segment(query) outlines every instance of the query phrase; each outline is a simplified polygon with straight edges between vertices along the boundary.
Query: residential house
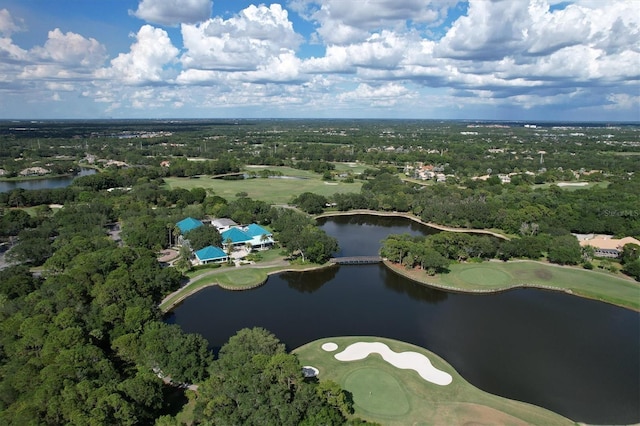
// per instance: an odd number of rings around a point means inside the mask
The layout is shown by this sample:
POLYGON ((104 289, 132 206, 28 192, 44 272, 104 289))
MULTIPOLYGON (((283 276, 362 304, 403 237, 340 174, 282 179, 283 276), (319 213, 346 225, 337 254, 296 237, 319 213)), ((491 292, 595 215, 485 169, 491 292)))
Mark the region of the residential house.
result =
POLYGON ((640 241, 632 237, 626 237, 618 240, 607 235, 591 235, 585 238, 579 240, 580 247, 590 246, 594 248, 594 254, 596 257, 617 258, 621 255, 624 245, 629 244, 635 244, 640 246, 640 241))

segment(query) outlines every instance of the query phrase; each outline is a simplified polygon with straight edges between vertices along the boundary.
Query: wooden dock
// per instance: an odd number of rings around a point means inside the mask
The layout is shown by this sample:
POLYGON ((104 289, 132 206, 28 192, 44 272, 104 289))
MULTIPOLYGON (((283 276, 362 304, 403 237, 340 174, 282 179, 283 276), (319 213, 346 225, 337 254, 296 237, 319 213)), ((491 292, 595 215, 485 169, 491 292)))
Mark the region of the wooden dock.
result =
POLYGON ((329 259, 329 263, 340 264, 372 264, 381 262, 382 258, 379 256, 352 256, 350 257, 337 257, 329 259))

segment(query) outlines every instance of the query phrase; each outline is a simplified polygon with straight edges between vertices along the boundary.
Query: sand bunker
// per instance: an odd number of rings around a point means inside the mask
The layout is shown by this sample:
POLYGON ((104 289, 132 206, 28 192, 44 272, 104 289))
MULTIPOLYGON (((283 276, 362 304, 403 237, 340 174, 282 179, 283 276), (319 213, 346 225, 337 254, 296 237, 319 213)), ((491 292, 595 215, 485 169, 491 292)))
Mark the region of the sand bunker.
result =
POLYGON ((586 186, 590 183, 586 182, 561 182, 557 183, 557 186, 561 187, 582 186, 586 186))
POLYGON ((334 351, 338 349, 338 345, 336 343, 330 342, 326 342, 328 343, 324 343, 321 347, 324 351, 330 352, 334 351))
POLYGON ((319 374, 319 370, 316 368, 312 366, 303 366, 302 369, 303 375, 308 378, 311 377, 315 377, 319 374))
POLYGON ((450 384, 453 380, 451 375, 434 367, 426 356, 419 353, 410 351, 398 353, 391 350, 386 344, 378 342, 358 342, 348 346, 345 350, 335 355, 335 358, 341 361, 352 361, 365 359, 369 354, 376 353, 381 355, 384 360, 397 368, 404 369, 413 369, 424 379, 432 383, 443 386, 450 384))

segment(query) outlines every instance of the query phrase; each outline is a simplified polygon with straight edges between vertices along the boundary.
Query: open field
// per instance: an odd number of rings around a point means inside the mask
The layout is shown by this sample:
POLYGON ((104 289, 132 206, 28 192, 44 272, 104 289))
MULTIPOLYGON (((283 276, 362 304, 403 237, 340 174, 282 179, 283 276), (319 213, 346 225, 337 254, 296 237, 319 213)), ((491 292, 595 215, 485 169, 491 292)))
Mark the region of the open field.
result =
POLYGON ((609 181, 604 181, 600 182, 561 182, 538 184, 532 185, 532 189, 537 189, 542 188, 547 189, 553 185, 555 185, 563 190, 567 190, 572 191, 582 189, 590 189, 596 187, 603 188, 607 188, 609 184, 609 181))
POLYGON ((336 337, 317 340, 294 350, 303 365, 313 366, 319 370, 318 379, 323 380, 332 380, 340 384, 342 388, 352 393, 354 401, 355 416, 386 425, 460 425, 501 424, 524 425, 566 425, 575 424, 571 420, 543 408, 489 394, 469 384, 446 361, 423 348, 390 339, 369 337, 336 337), (397 353, 411 351, 426 356, 434 367, 451 375, 453 379, 449 385, 437 385, 424 379, 413 369, 400 369, 383 360, 380 355, 374 353, 361 360, 349 361, 339 361, 333 356, 356 342, 381 342, 397 353), (330 352, 322 349, 322 345, 329 342, 337 343, 338 349, 330 352))
POLYGON ((229 180, 215 179, 205 176, 196 179, 171 177, 165 179, 166 184, 170 189, 179 188, 191 189, 197 187, 202 187, 230 201, 237 198, 236 194, 243 192, 247 193, 248 197, 266 202, 270 204, 287 204, 295 197, 305 192, 311 192, 321 195, 330 196, 336 193, 359 192, 361 187, 361 182, 345 183, 338 181, 326 182, 322 180, 320 175, 312 172, 285 167, 250 167, 246 171, 257 171, 265 169, 281 172, 284 178, 258 178, 247 180, 229 180))
POLYGON ((361 174, 365 170, 373 167, 364 163, 346 162, 331 162, 335 167, 335 171, 339 173, 345 172, 345 173, 349 172, 353 174, 361 174))
POLYGON ((577 268, 561 266, 532 261, 490 261, 492 262, 456 264, 450 266, 450 273, 428 276, 423 270, 407 270, 403 267, 385 262, 391 270, 419 282, 448 290, 467 292, 494 292, 520 287, 533 287, 561 291, 584 297, 609 303, 640 312, 640 283, 599 271, 589 271, 577 268))

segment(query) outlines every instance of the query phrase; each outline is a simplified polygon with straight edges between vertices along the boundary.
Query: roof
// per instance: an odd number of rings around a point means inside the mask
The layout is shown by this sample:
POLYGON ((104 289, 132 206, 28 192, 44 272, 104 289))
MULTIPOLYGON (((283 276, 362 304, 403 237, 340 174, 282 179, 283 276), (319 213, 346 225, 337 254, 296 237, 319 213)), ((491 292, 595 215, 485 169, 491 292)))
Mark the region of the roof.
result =
POLYGON ((248 235, 253 238, 254 237, 265 235, 269 236, 273 234, 260 226, 256 224, 250 224, 245 228, 244 232, 248 235))
POLYGON ((203 225, 204 224, 200 221, 191 217, 188 217, 176 223, 182 234, 185 234, 190 231, 203 225))
POLYGON ((233 244, 241 243, 251 241, 253 237, 251 237, 241 230, 237 228, 231 228, 221 233, 223 243, 227 243, 226 242, 229 238, 233 244))
POLYGON ((635 244, 640 245, 640 241, 632 237, 627 237, 620 239, 609 238, 608 236, 598 235, 594 237, 595 238, 580 241, 580 245, 583 246, 589 245, 598 249, 620 250, 627 244, 635 244))
POLYGON ((208 246, 195 252, 195 256, 201 261, 214 260, 227 258, 228 256, 221 248, 212 246, 208 246))
POLYGON ((223 228, 228 227, 237 226, 237 223, 231 219, 227 218, 220 218, 212 220, 212 224, 216 227, 219 228, 223 228))

